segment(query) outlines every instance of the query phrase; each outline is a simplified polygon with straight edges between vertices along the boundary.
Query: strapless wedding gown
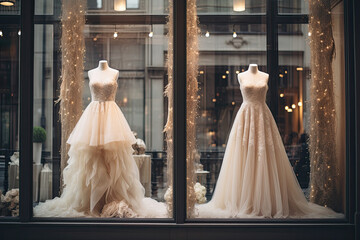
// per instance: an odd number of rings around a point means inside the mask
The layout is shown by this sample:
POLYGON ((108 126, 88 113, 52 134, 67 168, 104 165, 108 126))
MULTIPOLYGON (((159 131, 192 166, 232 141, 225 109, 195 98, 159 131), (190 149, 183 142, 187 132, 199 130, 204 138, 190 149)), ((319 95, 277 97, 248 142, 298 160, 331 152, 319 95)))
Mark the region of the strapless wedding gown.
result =
POLYGON ((51 217, 55 216, 62 217, 99 216, 104 216, 103 210, 104 206, 111 206, 111 215, 128 215, 140 217, 166 217, 167 213, 165 205, 149 198, 144 198, 144 189, 139 180, 139 170, 132 156, 133 151, 132 145, 136 140, 122 112, 115 102, 117 84, 116 80, 96 79, 90 79, 89 84, 92 98, 92 102, 86 108, 67 141, 70 145, 68 164, 63 173, 64 188, 61 197, 50 200, 40 204, 34 208, 34 215, 38 217, 51 217), (122 214, 118 211, 128 211, 122 214))
POLYGON ((290 164, 280 135, 275 121, 265 101, 268 88, 267 82, 242 80, 240 86, 243 98, 243 102, 235 118, 228 140, 220 172, 212 198, 209 203, 197 206, 198 216, 202 218, 213 217, 230 218, 228 217, 241 218, 263 217, 270 218, 308 218, 331 217, 344 217, 330 209, 308 202, 302 191, 290 164))

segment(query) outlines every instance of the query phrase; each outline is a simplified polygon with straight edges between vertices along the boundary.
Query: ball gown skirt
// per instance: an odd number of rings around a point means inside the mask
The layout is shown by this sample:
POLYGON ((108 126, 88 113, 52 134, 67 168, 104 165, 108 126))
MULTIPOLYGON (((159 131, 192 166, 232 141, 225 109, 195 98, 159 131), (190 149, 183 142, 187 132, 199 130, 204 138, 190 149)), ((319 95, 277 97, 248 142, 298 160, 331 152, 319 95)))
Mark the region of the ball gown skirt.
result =
POLYGON ((144 189, 139 180, 139 173, 138 168, 132 156, 133 151, 132 144, 135 143, 135 138, 123 114, 114 101, 92 101, 85 110, 70 136, 67 142, 70 146, 68 164, 63 173, 64 185, 63 192, 60 197, 41 203, 34 208, 34 215, 38 217, 70 217, 93 216, 103 216, 102 211, 107 204, 124 202, 134 212, 134 216, 141 217, 167 217, 166 208, 164 204, 148 198, 144 198, 144 189))
POLYGON ((343 217, 330 209, 308 202, 305 197, 293 171, 285 150, 283 143, 273 116, 265 102, 267 86, 248 86, 243 82, 241 89, 244 99, 234 121, 228 140, 220 172, 212 198, 209 203, 197 206, 197 217, 206 218, 218 217, 223 218, 256 218, 260 217, 273 218, 310 218, 343 217))

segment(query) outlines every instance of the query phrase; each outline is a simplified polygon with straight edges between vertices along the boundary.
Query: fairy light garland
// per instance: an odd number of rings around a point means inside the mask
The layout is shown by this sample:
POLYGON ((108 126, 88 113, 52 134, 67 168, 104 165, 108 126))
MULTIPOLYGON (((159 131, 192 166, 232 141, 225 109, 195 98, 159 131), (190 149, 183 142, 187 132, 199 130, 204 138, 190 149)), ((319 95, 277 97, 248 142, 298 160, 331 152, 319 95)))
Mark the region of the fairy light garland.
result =
POLYGON ((197 79, 198 75, 198 62, 199 58, 198 41, 198 35, 200 34, 198 17, 197 16, 197 11, 196 0, 187 0, 187 50, 187 76, 186 103, 187 101, 186 110, 186 129, 186 147, 187 191, 187 217, 190 218, 194 216, 194 208, 196 201, 196 196, 194 187, 196 182, 195 168, 196 144, 196 122, 198 115, 198 83, 197 79))
POLYGON ((62 14, 61 18, 62 28, 61 46, 62 58, 62 68, 59 82, 61 83, 59 100, 60 104, 61 132, 61 173, 67 164, 69 146, 66 142, 82 113, 82 97, 84 65, 83 63, 84 59, 85 47, 83 31, 85 23, 85 18, 86 0, 62 0, 62 14))
POLYGON ((168 213, 171 218, 173 211, 173 199, 172 195, 173 191, 172 192, 173 186, 173 41, 174 37, 173 18, 173 1, 169 0, 169 4, 168 8, 169 10, 169 14, 167 18, 167 23, 168 31, 167 35, 168 39, 167 69, 168 77, 168 83, 165 89, 164 93, 168 100, 168 110, 167 121, 164 128, 165 135, 166 141, 167 165, 167 180, 168 180, 167 184, 169 188, 171 193, 169 198, 165 198, 166 200, 168 213))
POLYGON ((310 104, 311 108, 310 115, 310 134, 309 147, 311 164, 310 183, 311 189, 310 200, 318 204, 329 207, 335 210, 339 209, 339 192, 336 188, 336 181, 338 174, 338 170, 336 156, 336 143, 335 139, 336 133, 335 122, 336 115, 334 97, 334 88, 332 68, 332 62, 334 55, 335 45, 332 32, 331 9, 330 0, 309 0, 309 43, 311 51, 311 71, 310 104))
MULTIPOLYGON (((194 215, 194 207, 196 202, 196 198, 194 186, 196 182, 195 167, 196 143, 196 122, 198 115, 198 83, 197 79, 198 73, 198 60, 199 56, 198 45, 198 38, 199 30, 196 4, 196 0, 187 0, 187 55, 186 104, 186 124, 186 165, 187 177, 186 181, 187 185, 187 200, 186 204, 187 210, 187 217, 189 218, 194 215)), ((173 1, 169 0, 169 13, 167 25, 168 25, 168 57, 167 61, 168 77, 168 85, 166 86, 165 93, 168 99, 168 118, 164 130, 166 134, 167 150, 168 185, 172 190, 173 178, 173 38, 174 34, 173 23, 173 1)), ((171 215, 173 206, 173 198, 167 200, 168 210, 171 215)))

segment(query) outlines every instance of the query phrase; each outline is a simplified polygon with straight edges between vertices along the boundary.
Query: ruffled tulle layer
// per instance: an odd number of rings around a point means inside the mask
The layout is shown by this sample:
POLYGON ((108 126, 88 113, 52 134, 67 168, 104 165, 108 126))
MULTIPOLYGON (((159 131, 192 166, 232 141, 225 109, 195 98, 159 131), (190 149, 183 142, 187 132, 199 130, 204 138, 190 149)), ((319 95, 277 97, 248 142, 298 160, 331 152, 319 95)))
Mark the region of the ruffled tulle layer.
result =
POLYGON ((72 144, 82 143, 91 146, 101 146, 113 142, 126 142, 135 143, 136 140, 122 112, 114 101, 108 101, 102 102, 96 101, 92 101, 87 107, 73 130, 67 142, 69 144, 74 145, 72 144))
POLYGON ((226 217, 247 218, 251 217, 284 218, 288 217, 301 218, 342 217, 342 215, 336 213, 328 208, 322 207, 315 204, 308 203, 299 185, 288 158, 275 122, 270 111, 265 103, 245 103, 241 107, 234 122, 228 141, 221 169, 213 196, 210 202, 206 204, 197 206, 198 217, 226 217))
POLYGON ((83 144, 75 144, 70 147, 68 165, 64 171, 64 189, 61 197, 50 200, 40 204, 34 208, 34 215, 38 217, 88 217, 92 216, 111 217, 166 217, 167 213, 165 204, 156 202, 155 200, 144 198, 144 189, 139 180, 139 172, 136 164, 132 156, 132 146, 127 142, 112 142, 99 147, 90 147, 83 144), (133 212, 135 214, 127 214, 133 212))

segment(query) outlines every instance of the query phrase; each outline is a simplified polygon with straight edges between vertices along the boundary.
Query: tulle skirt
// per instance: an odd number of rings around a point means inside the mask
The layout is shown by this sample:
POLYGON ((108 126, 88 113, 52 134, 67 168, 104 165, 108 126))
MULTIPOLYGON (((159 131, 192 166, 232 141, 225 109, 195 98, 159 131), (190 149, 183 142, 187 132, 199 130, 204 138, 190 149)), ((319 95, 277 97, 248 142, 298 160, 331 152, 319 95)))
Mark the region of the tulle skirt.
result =
POLYGON ((245 102, 242 105, 235 118, 228 140, 221 169, 211 201, 209 203, 197 206, 198 213, 198 217, 224 217, 245 218, 259 217, 274 218, 285 218, 289 217, 302 218, 343 217, 343 215, 336 213, 330 209, 314 204, 308 202, 305 197, 296 178, 289 161, 280 135, 276 124, 269 109, 265 103, 249 103, 245 102))
POLYGON ((151 199, 144 199, 144 189, 139 180, 139 171, 135 161, 132 156, 133 151, 132 145, 136 140, 123 114, 114 101, 103 102, 93 101, 88 105, 67 141, 70 146, 68 163, 63 173, 64 187, 62 195, 58 198, 52 199, 40 204, 34 208, 34 215, 40 217, 70 217, 97 216, 110 217, 114 216, 137 217, 166 217, 166 206, 151 199))

